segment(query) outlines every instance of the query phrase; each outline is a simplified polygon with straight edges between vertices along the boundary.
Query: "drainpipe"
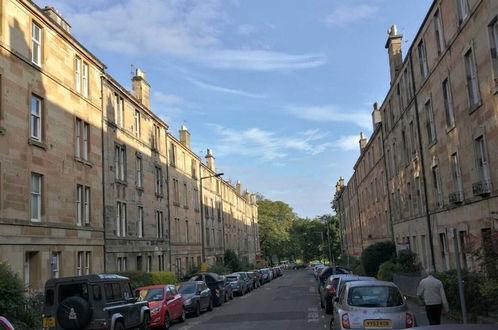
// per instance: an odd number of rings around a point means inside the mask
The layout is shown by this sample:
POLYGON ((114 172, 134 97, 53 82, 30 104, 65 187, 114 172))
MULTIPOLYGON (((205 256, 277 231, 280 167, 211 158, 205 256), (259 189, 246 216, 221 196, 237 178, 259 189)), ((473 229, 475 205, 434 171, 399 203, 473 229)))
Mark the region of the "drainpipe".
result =
POLYGON ((107 271, 107 264, 106 260, 107 254, 107 241, 106 218, 106 193, 105 175, 106 171, 105 166, 105 140, 104 127, 106 124, 104 117, 104 103, 103 99, 104 75, 101 75, 101 112, 102 110, 101 119, 101 151, 102 155, 101 159, 102 167, 102 202, 103 210, 102 208, 103 220, 103 234, 104 238, 103 253, 103 259, 104 273, 108 272, 107 271))
POLYGON ((423 186, 425 198, 426 218, 427 225, 428 229, 429 241, 431 256, 432 266, 434 271, 436 271, 434 252, 433 238, 432 231, 429 208, 428 200, 427 187, 427 183, 425 170, 425 166, 424 155, 422 149, 422 144, 420 124, 418 103, 417 100, 415 86, 415 80, 414 76, 412 56, 411 52, 409 52, 409 59, 411 74, 412 88, 412 92, 414 99, 415 110, 417 126, 418 139, 420 150, 420 155, 421 169, 423 181, 423 186))
MULTIPOLYGON (((169 178, 169 171, 170 165, 168 157, 167 156, 166 165, 166 186, 167 196, 168 220, 168 236, 169 258, 169 267, 170 271, 173 271, 172 257, 171 236, 171 206, 170 199, 169 178)), ((166 134, 166 155, 168 155, 168 134, 166 134)))

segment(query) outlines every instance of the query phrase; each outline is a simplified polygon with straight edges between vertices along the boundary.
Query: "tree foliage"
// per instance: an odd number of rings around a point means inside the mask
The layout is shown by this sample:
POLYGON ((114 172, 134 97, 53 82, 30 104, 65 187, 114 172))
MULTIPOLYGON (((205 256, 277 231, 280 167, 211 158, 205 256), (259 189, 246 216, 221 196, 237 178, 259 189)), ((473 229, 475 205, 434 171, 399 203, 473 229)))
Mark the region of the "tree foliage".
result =
POLYGON ((371 245, 365 249, 363 251, 360 258, 364 271, 367 276, 376 276, 378 272, 380 265, 385 262, 394 259, 396 251, 394 243, 390 241, 383 242, 379 242, 371 245))

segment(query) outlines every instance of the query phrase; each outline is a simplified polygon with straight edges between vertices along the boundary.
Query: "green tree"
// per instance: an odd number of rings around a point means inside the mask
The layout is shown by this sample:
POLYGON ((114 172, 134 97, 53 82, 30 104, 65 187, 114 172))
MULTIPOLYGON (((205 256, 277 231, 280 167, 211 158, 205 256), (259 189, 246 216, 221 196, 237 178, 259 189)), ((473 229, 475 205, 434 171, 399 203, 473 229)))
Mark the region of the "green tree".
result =
POLYGON ((225 252, 224 257, 224 265, 228 268, 233 272, 237 272, 240 271, 240 267, 241 268, 239 259, 237 255, 233 250, 229 249, 228 248, 225 252))

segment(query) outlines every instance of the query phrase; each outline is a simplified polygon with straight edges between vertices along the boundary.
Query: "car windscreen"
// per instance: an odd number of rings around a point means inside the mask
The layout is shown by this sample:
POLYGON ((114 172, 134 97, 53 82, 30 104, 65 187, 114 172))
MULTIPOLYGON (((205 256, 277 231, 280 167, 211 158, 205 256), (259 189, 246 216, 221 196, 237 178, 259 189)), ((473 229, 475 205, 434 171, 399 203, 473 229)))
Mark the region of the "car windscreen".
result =
POLYGON ((349 289, 348 301, 348 305, 358 307, 372 307, 376 308, 383 307, 394 307, 403 305, 403 299, 397 288, 389 286, 364 286, 360 287, 353 287, 349 289))
POLYGON ((163 300, 164 296, 164 289, 162 288, 150 288, 148 289, 141 289, 137 290, 138 292, 138 300, 141 301, 159 301, 163 300))
POLYGON ((196 284, 194 283, 190 283, 188 284, 184 284, 179 287, 178 292, 181 294, 191 294, 196 292, 196 284))
POLYGON ((226 277, 229 282, 235 282, 237 281, 237 277, 235 276, 228 276, 226 277))

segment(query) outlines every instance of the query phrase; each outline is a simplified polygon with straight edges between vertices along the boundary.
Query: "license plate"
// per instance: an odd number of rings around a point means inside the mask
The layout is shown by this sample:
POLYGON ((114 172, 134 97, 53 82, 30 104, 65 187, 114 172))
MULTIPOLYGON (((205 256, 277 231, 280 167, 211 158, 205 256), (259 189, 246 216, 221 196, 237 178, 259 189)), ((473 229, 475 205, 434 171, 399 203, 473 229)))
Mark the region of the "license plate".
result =
POLYGON ((55 317, 44 317, 42 321, 42 324, 43 328, 50 328, 55 327, 55 317))
POLYGON ((364 327, 375 328, 379 328, 392 327, 392 323, 391 320, 365 320, 364 323, 364 327))

